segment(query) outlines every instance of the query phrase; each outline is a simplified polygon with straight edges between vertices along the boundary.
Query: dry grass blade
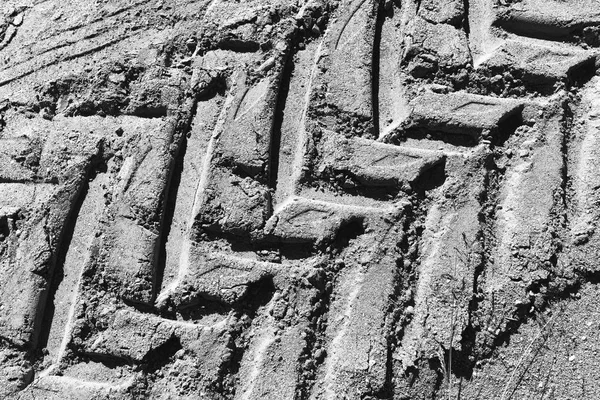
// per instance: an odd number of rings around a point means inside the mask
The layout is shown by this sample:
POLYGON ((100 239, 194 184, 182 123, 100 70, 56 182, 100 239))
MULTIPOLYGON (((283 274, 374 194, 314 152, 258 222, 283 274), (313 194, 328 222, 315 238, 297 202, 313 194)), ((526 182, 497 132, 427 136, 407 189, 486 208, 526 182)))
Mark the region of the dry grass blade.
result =
POLYGON ((511 387, 521 368, 524 364, 527 358, 532 352, 536 343, 539 339, 543 339, 538 346, 538 350, 547 339, 546 333, 548 329, 560 314, 562 314, 562 310, 556 313, 549 318, 540 329, 538 333, 528 344, 523 352, 504 387, 500 400, 507 400, 511 399, 518 386, 519 383, 522 378, 525 371, 519 376, 517 381, 514 382, 515 386, 511 391, 511 387))

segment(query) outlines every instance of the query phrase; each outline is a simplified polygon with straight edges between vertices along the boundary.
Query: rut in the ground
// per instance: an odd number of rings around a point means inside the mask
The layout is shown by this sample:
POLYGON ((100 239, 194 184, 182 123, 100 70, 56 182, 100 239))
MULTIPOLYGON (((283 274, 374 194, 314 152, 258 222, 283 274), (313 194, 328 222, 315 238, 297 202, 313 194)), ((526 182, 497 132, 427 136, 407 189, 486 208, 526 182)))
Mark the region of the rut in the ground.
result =
POLYGON ((268 1, 235 2, 199 0, 63 4, 55 0, 30 4, 9 0, 0 22, 0 398, 74 398, 357 399, 560 397, 575 393, 568 374, 576 377, 579 397, 598 398, 594 345, 599 338, 593 320, 598 278, 595 257, 597 247, 599 85, 596 73, 600 25, 593 1, 402 0, 268 1))

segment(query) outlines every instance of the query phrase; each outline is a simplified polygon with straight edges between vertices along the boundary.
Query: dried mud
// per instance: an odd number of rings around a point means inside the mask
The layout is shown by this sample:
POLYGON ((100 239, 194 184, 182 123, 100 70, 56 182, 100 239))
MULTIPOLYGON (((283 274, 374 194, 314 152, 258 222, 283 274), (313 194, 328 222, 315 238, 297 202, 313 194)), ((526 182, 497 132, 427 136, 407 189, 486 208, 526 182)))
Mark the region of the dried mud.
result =
POLYGON ((600 171, 600 13, 596 0, 251 0, 102 1, 6 0, 0 6, 0 398, 15 399, 455 399, 600 399, 599 237, 600 171))

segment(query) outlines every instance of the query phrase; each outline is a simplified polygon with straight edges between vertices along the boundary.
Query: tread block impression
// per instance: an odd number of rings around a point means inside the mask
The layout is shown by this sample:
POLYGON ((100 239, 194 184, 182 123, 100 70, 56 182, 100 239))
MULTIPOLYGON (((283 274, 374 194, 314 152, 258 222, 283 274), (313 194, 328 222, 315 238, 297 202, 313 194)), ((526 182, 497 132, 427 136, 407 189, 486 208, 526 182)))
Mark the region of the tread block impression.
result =
POLYGON ((500 12, 495 23, 504 29, 519 35, 543 39, 573 41, 577 36, 592 45, 598 45, 598 27, 600 27, 600 13, 597 9, 597 3, 592 0, 581 0, 566 2, 554 0, 547 1, 541 0, 526 0, 517 3, 500 12))
POLYGON ((322 45, 323 50, 318 61, 319 68, 317 80, 319 84, 315 86, 315 99, 322 99, 311 105, 314 113, 321 116, 320 120, 331 130, 340 131, 340 127, 346 125, 333 114, 341 113, 344 119, 348 119, 367 126, 371 119, 373 110, 372 97, 372 69, 373 61, 372 56, 375 38, 377 2, 373 0, 344 0, 339 6, 330 28, 325 34, 322 45))
POLYGON ((522 103, 517 100, 500 99, 491 97, 459 93, 445 94, 427 93, 417 97, 409 103, 411 112, 407 120, 403 125, 405 130, 420 130, 428 132, 440 132, 449 134, 469 136, 477 142, 485 135, 489 139, 494 135, 499 134, 504 122, 513 117, 518 118, 523 107, 522 103))
POLYGON ((596 57, 591 53, 572 46, 558 44, 542 45, 525 43, 517 40, 509 39, 483 63, 493 70, 502 70, 511 69, 522 73, 524 81, 533 87, 546 92, 551 90, 552 85, 563 80, 576 81, 587 74, 587 70, 593 67, 596 57))
POLYGON ((444 155, 440 152, 405 148, 360 138, 349 139, 331 132, 325 131, 321 157, 323 161, 316 167, 317 171, 332 169, 334 171, 343 171, 351 174, 357 178, 361 185, 368 186, 399 187, 414 182, 428 170, 444 161, 444 155))
POLYGON ((430 22, 438 24, 449 24, 458 27, 462 22, 465 15, 465 11, 464 2, 460 0, 443 0, 439 1, 435 0, 425 0, 420 2, 419 14, 422 18, 430 22))
POLYGON ((472 60, 466 33, 462 30, 448 24, 437 24, 429 22, 417 16, 407 24, 408 34, 404 38, 406 48, 403 58, 408 65, 408 69, 413 77, 420 78, 438 70, 457 70, 471 64, 472 60))

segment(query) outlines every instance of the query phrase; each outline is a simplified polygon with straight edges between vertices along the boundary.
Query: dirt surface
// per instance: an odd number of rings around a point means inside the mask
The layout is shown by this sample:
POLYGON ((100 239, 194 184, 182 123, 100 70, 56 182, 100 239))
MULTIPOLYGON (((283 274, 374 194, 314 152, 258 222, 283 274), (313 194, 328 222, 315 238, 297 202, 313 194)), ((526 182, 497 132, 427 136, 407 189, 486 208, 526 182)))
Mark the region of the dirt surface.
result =
POLYGON ((600 78, 599 74, 600 12, 597 0, 95 0, 3 0, 0 6, 0 399, 501 399, 600 399, 600 231, 600 78))

